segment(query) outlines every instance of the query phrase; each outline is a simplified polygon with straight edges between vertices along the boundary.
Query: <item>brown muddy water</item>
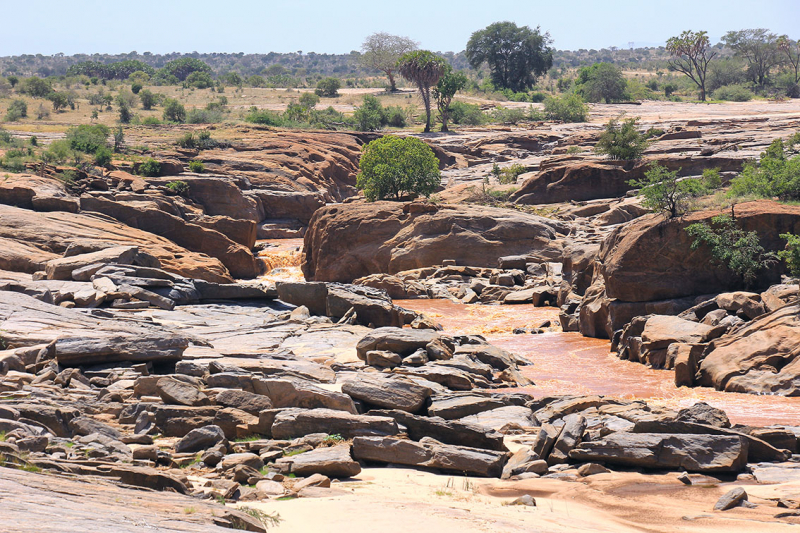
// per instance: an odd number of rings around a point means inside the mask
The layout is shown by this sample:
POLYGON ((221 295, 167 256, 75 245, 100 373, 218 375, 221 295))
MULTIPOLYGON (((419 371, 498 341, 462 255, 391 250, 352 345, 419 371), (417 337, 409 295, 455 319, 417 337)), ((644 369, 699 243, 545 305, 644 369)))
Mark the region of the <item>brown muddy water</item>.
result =
POLYGON ((259 251, 258 256, 265 264, 267 273, 259 278, 266 281, 303 281, 304 278, 300 268, 302 257, 303 238, 297 239, 278 239, 257 241, 256 245, 267 245, 269 246, 259 251))
POLYGON ((674 371, 651 369, 642 364, 621 360, 611 353, 609 341, 584 337, 577 333, 551 331, 541 334, 512 334, 513 329, 523 327, 535 327, 547 320, 558 325, 558 308, 537 308, 530 305, 499 306, 455 303, 448 300, 395 300, 396 305, 428 314, 444 327, 445 332, 452 334, 482 334, 495 345, 528 358, 534 365, 522 368, 523 373, 535 382, 535 386, 523 389, 537 396, 569 394, 584 395, 602 395, 625 399, 645 399, 649 403, 677 409, 702 401, 726 411, 732 423, 762 426, 777 424, 800 425, 800 398, 727 393, 704 387, 674 387, 674 371))

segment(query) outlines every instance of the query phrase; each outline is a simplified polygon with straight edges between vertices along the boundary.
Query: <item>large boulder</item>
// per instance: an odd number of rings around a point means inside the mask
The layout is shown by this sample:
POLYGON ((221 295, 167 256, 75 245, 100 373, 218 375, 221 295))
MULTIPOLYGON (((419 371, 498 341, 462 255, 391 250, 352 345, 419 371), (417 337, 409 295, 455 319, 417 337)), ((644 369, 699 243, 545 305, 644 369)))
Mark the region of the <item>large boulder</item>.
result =
POLYGON ((699 367, 699 384, 731 392, 745 392, 759 394, 777 394, 787 396, 800 396, 800 303, 782 307, 773 312, 761 316, 739 330, 714 341, 699 367))
POLYGON ((415 384, 411 379, 405 379, 400 376, 389 377, 364 373, 359 373, 356 377, 343 383, 341 391, 356 399, 370 405, 386 409, 396 409, 413 413, 420 411, 424 406, 431 393, 430 388, 415 384))
POLYGON ((314 433, 323 433, 338 434, 345 438, 350 438, 361 435, 396 435, 399 431, 397 424, 393 418, 379 416, 357 415, 338 410, 320 409, 303 410, 299 409, 287 409, 277 414, 274 418, 271 429, 273 439, 292 439, 314 433))
POLYGON ((574 460, 584 462, 600 462, 628 467, 655 469, 681 469, 692 472, 726 472, 733 473, 742 471, 746 467, 748 454, 748 445, 746 440, 737 436, 721 436, 717 435, 636 433, 616 432, 596 441, 585 441, 569 452, 569 457, 574 460))
POLYGON ((563 223, 530 214, 494 208, 465 206, 426 206, 418 212, 394 201, 326 206, 316 212, 305 235, 303 269, 306 280, 349 282, 357 278, 378 273, 394 274, 401 271, 441 264, 449 258, 460 265, 495 267, 500 257, 511 255, 525 255, 547 260, 559 259, 561 246, 558 236, 568 234, 568 227, 563 223))
POLYGON ((324 448, 318 448, 314 450, 278 459, 274 464, 280 471, 286 474, 292 474, 303 477, 319 474, 334 478, 345 478, 357 475, 361 470, 360 464, 351 457, 350 446, 345 444, 324 448))
POLYGON ((374 330, 360 340, 356 346, 358 357, 363 360, 367 360, 367 352, 376 350, 393 352, 402 356, 410 355, 420 349, 424 349, 429 344, 442 336, 433 330, 405 329, 394 327, 382 327, 374 330))

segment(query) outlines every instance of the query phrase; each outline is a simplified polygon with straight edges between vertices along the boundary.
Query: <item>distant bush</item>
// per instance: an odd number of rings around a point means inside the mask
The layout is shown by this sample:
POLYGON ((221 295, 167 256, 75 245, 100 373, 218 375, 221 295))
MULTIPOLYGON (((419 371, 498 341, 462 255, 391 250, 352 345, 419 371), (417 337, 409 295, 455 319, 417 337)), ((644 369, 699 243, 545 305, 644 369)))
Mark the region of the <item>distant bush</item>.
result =
POLYGON ((314 93, 321 97, 339 97, 338 91, 341 87, 341 83, 339 79, 331 77, 327 77, 319 81, 314 93))
POLYGON ((147 117, 145 117, 142 121, 143 126, 144 125, 158 125, 162 124, 161 119, 160 121, 157 117, 151 116, 147 117))
POLYGON ((354 117, 356 128, 360 131, 374 131, 379 130, 386 123, 385 119, 384 110, 378 98, 371 95, 365 95, 361 106, 357 107, 354 113, 354 117))
POLYGON ((49 81, 34 76, 23 80, 20 88, 20 92, 24 93, 36 98, 46 98, 53 90, 49 81))
POLYGON ((51 142, 46 151, 42 153, 42 159, 47 162, 61 163, 78 158, 69 140, 64 139, 51 142))
POLYGON ((193 124, 209 124, 222 122, 223 118, 221 111, 217 110, 199 109, 191 109, 186 115, 186 123, 193 124))
POLYGON ((183 83, 187 87, 193 87, 199 89, 209 88, 214 86, 214 80, 208 72, 196 71, 188 75, 183 83))
POLYGON ((178 180, 179 181, 171 181, 166 184, 167 189, 180 196, 184 196, 188 195, 190 187, 187 182, 178 180))
POLYGON ((278 127, 282 126, 284 121, 280 114, 267 110, 259 110, 254 106, 250 108, 249 112, 245 118, 245 121, 252 123, 278 127))
POLYGON ((19 120, 21 118, 27 117, 27 103, 22 99, 16 99, 11 102, 8 108, 5 118, 6 121, 11 122, 19 120))
POLYGON ((483 113, 479 105, 457 101, 450 104, 450 118, 453 123, 463 125, 480 125, 485 123, 488 117, 483 113))
POLYGON ((78 151, 91 154, 96 153, 99 148, 106 146, 107 139, 110 133, 109 128, 103 125, 87 125, 85 124, 69 128, 66 134, 66 140, 69 141, 71 148, 78 151))
POLYGON ((789 274, 795 277, 800 277, 800 236, 789 233, 780 234, 781 239, 788 240, 784 250, 778 252, 778 257, 786 263, 789 274))
POLYGON ((407 125, 407 114, 405 110, 399 106, 391 106, 384 108, 384 115, 386 124, 393 127, 402 128, 407 125))
POLYGON ((558 121, 567 123, 582 122, 587 122, 589 108, 577 94, 568 94, 561 97, 549 97, 544 100, 544 112, 547 119, 553 121, 558 121))
POLYGON ((717 189, 721 186, 722 182, 719 168, 714 168, 710 169, 704 169, 702 173, 702 180, 704 187, 710 191, 717 189))
POLYGON ((137 82, 133 82, 131 86, 131 90, 133 94, 139 94, 143 87, 142 83, 137 82))
POLYGON ((140 175, 146 177, 155 177, 160 175, 161 169, 161 164, 156 160, 152 158, 148 158, 148 159, 142 162, 138 165, 137 172, 140 175))
POLYGON ((178 100, 170 98, 166 98, 164 102, 163 118, 165 121, 181 123, 185 122, 186 118, 186 111, 183 105, 178 100))
POLYGON ((247 78, 246 82, 248 86, 256 88, 261 88, 266 87, 267 84, 265 79, 261 76, 257 75, 254 75, 247 78))
POLYGON ((515 163, 508 167, 500 170, 499 174, 498 179, 501 184, 511 184, 516 183, 518 176, 526 172, 526 167, 518 163, 515 163))
POLYGON ((754 95, 748 88, 743 85, 738 84, 734 85, 728 85, 720 87, 713 92, 713 97, 714 99, 738 102, 743 102, 753 100, 754 95))
POLYGON ((193 161, 190 161, 188 167, 189 165, 189 168, 190 172, 197 173, 203 173, 204 169, 205 169, 204 164, 200 161, 195 161, 197 160, 193 161))
POLYGON ((494 122, 506 124, 516 124, 520 122, 525 121, 528 117, 524 109, 516 108, 508 108, 501 106, 499 106, 491 111, 491 116, 494 122))
POLYGON ((72 107, 74 110, 74 96, 69 93, 65 92, 51 92, 47 97, 52 103, 53 110, 57 112, 68 107, 72 107))
POLYGON ((144 110, 150 110, 158 104, 158 96, 154 93, 147 89, 142 89, 144 90, 139 91, 138 96, 144 110))
POLYGON ((298 103, 302 106, 309 109, 314 108, 320 101, 320 97, 316 93, 308 92, 304 92, 299 98, 298 103))
POLYGON ((130 123, 133 117, 133 113, 128 105, 124 103, 118 104, 119 122, 125 124, 130 123))
POLYGON ((606 128, 594 148, 595 153, 605 155, 614 160, 636 160, 641 158, 648 145, 646 135, 639 132, 636 127, 639 118, 624 119, 620 125, 619 118, 613 118, 606 124, 606 128))
POLYGON ((528 102, 529 101, 533 103, 539 103, 544 102, 544 101, 548 96, 546 93, 542 92, 533 92, 529 94, 528 102))
POLYGON ((110 163, 112 158, 112 154, 111 150, 106 147, 101 147, 97 149, 94 155, 94 159, 95 165, 100 166, 105 166, 110 163))
POLYGON ((210 131, 204 130, 197 133, 197 135, 191 132, 187 132, 176 141, 176 145, 183 148, 192 149, 210 149, 217 146, 217 141, 211 138, 210 131))

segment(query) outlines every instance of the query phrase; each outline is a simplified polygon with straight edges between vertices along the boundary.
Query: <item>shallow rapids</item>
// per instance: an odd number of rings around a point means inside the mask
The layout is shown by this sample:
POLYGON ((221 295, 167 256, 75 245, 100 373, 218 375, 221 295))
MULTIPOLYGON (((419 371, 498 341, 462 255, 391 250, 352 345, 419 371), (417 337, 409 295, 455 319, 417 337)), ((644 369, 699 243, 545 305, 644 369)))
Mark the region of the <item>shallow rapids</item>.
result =
POLYGON ((726 411, 732 423, 760 426, 775 424, 800 424, 800 398, 727 393, 704 387, 674 387, 674 371, 651 369, 642 364, 621 360, 611 353, 609 341, 584 337, 577 333, 549 332, 541 334, 513 334, 513 329, 537 327, 546 320, 558 324, 558 310, 554 308, 536 308, 531 305, 495 306, 456 303, 448 300, 395 300, 397 305, 429 315, 442 325, 448 334, 481 334, 494 344, 530 359, 534 365, 522 368, 523 373, 537 384, 524 390, 538 396, 565 394, 587 395, 595 394, 627 399, 642 398, 650 403, 678 409, 703 401, 726 411))

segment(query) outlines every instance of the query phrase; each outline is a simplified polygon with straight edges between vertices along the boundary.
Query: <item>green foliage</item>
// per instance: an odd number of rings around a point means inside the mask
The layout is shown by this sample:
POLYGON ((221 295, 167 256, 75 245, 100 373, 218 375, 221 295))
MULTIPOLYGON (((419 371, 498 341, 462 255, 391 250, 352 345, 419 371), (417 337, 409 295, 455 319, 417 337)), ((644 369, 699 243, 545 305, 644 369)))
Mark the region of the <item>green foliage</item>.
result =
POLYGON ((407 124, 407 112, 399 106, 389 106, 384 109, 384 116, 387 125, 398 128, 404 128, 407 124))
POLYGON ((790 274, 794 277, 800 277, 800 236, 789 233, 785 233, 780 235, 781 238, 787 241, 785 249, 778 252, 777 257, 784 261, 790 274))
POLYGON ((604 102, 609 103, 626 99, 626 83, 620 68, 610 63, 596 63, 587 67, 583 67, 579 70, 576 82, 576 92, 589 102, 604 102))
POLYGON ((211 134, 208 130, 204 130, 197 133, 197 136, 192 132, 187 132, 176 141, 177 146, 188 149, 210 149, 215 147, 218 145, 217 141, 211 138, 211 134))
POLYGON ((752 162, 747 163, 741 173, 731 181, 730 196, 737 196, 754 195, 767 198, 777 197, 782 200, 800 200, 800 155, 789 158, 786 155, 782 139, 775 139, 761 156, 758 163, 752 162))
POLYGON ((491 117, 493 122, 504 124, 517 124, 530 118, 524 109, 516 108, 508 108, 501 106, 499 106, 491 111, 491 117))
POLYGON ((137 169, 137 173, 142 176, 147 177, 155 177, 160 175, 161 169, 161 164, 156 160, 152 158, 149 158, 139 164, 137 169))
POLYGON ((441 178, 438 166, 438 160, 429 146, 419 139, 412 137, 402 138, 388 135, 369 143, 363 147, 359 165, 360 171, 357 177, 357 187, 363 191, 367 200, 372 201, 392 198, 399 200, 405 195, 431 195, 440 184, 441 178))
POLYGON ((118 107, 119 119, 119 123, 126 124, 130 123, 133 117, 133 114, 129 106, 125 103, 121 103, 118 107))
POLYGON ((176 99, 170 98, 166 98, 164 102, 163 120, 171 122, 182 123, 186 121, 186 111, 183 105, 176 99))
POLYGON ((466 56, 471 66, 477 70, 483 63, 488 63, 492 83, 497 87, 521 91, 531 89, 535 84, 536 78, 543 75, 551 68, 553 61, 553 49, 549 46, 552 42, 548 33, 541 34, 538 27, 532 30, 527 26, 519 27, 512 22, 497 22, 471 35, 466 48, 466 56))
POLYGON ((104 166, 108 165, 111 161, 112 157, 112 152, 107 147, 103 146, 103 147, 98 148, 94 155, 94 161, 97 166, 104 166))
MULTIPOLYGON (((278 526, 282 521, 278 513, 270 514, 243 505, 239 510, 249 515, 262 523, 265 527, 278 526)), ((243 523, 241 525, 243 530, 247 525, 243 523)), ((235 528, 238 524, 234 524, 235 528)))
POLYGON ((222 122, 223 118, 222 112, 220 110, 198 109, 191 109, 186 115, 185 122, 191 124, 210 124, 222 122))
POLYGON ((189 168, 190 172, 197 173, 203 173, 205 168, 204 164, 200 161, 199 161, 194 160, 189 162, 189 168))
POLYGON ((11 122, 19 120, 21 118, 27 117, 27 103, 22 99, 15 99, 10 103, 5 117, 5 121, 11 122))
POLYGON ((594 148, 595 153, 608 156, 611 160, 636 160, 641 158, 648 145, 646 135, 639 132, 636 128, 638 117, 623 120, 620 125, 619 117, 609 120, 603 133, 594 148))
POLYGON ((161 120, 159 118, 152 116, 148 116, 150 117, 146 117, 140 122, 144 125, 158 125, 162 124, 161 120))
POLYGON ((316 87, 315 94, 321 97, 339 97, 338 91, 341 87, 341 83, 339 79, 331 77, 326 77, 318 82, 316 87))
POLYGON ((51 92, 47 97, 52 103, 53 110, 57 112, 69 106, 74 107, 74 99, 69 93, 63 92, 51 92))
POLYGON ((172 192, 180 196, 184 196, 188 195, 190 187, 188 183, 184 181, 177 180, 166 183, 166 188, 172 192))
POLYGON ((755 231, 747 232, 739 227, 734 219, 727 215, 719 215, 711 218, 711 224, 704 222, 692 224, 686 228, 687 233, 694 239, 692 246, 693 250, 704 244, 709 247, 713 261, 718 264, 725 266, 742 279, 746 287, 750 287, 756 279, 759 271, 776 262, 776 257, 774 253, 765 251, 760 244, 758 235, 755 231))
POLYGON ((704 169, 702 175, 702 182, 704 187, 709 191, 711 191, 720 188, 722 183, 719 168, 714 168, 710 169, 704 169))
POLYGON ((134 82, 131 86, 131 92, 134 94, 139 94, 142 89, 143 89, 143 85, 142 84, 138 82, 134 82))
POLYGON ((713 93, 713 99, 739 102, 751 101, 754 95, 746 86, 739 84, 735 85, 727 85, 717 88, 713 93))
POLYGON ((433 87, 432 94, 437 106, 442 124, 441 131, 448 131, 448 122, 450 118, 450 106, 453 98, 458 91, 463 90, 467 83, 467 78, 462 72, 454 72, 450 65, 446 64, 442 75, 435 87, 433 87))
POLYGON ((124 132, 122 126, 118 126, 114 132, 113 136, 114 138, 114 147, 113 145, 114 152, 120 152, 124 146, 125 142, 124 136, 124 132))
POLYGON ((192 74, 196 72, 203 72, 210 75, 212 71, 211 67, 201 60, 190 57, 184 57, 179 59, 168 62, 159 73, 164 77, 172 76, 179 81, 184 81, 192 74))
POLYGON ((700 181, 693 179, 678 179, 679 170, 672 171, 654 162, 646 172, 643 179, 627 181, 629 185, 640 189, 639 195, 643 196, 642 206, 654 212, 660 212, 668 218, 673 218, 683 214, 688 210, 690 200, 704 193, 705 189, 700 181))
POLYGON ((248 115, 245 117, 245 121, 256 124, 268 125, 269 126, 279 127, 283 125, 283 119, 280 114, 267 110, 259 110, 254 106, 250 108, 248 115))
POLYGON ((589 109, 580 96, 576 94, 567 94, 560 97, 549 97, 544 100, 544 109, 545 115, 548 120, 568 123, 583 122, 587 121, 589 109))
POLYGON ((449 108, 450 119, 453 123, 461 125, 480 125, 485 123, 487 119, 486 115, 482 111, 479 105, 456 101, 451 104, 449 108))
POLYGON ((20 92, 27 94, 35 98, 46 98, 53 90, 49 81, 33 76, 35 77, 25 78, 21 84, 20 92))
POLYGON ((199 89, 206 89, 214 86, 214 81, 210 74, 210 73, 202 71, 194 71, 185 78, 184 85, 186 87, 193 87, 199 89))
POLYGON ((709 39, 705 31, 694 32, 690 31, 685 31, 678 35, 667 40, 666 49, 672 57, 669 63, 670 70, 681 72, 694 82, 700 91, 701 101, 706 101, 706 82, 709 64, 713 58, 717 55, 717 51, 711 48, 709 39))
POLYGON ((371 95, 365 95, 361 106, 357 107, 354 113, 354 117, 356 128, 360 131, 376 131, 386 124, 386 119, 384 110, 378 98, 371 95))
POLYGON ((66 134, 66 140, 68 140, 72 149, 77 150, 81 152, 93 154, 100 148, 106 146, 106 142, 110 132, 109 128, 103 125, 90 125, 84 124, 69 128, 66 134))
POLYGON ((402 55, 398 61, 398 70, 403 77, 416 85, 420 93, 426 112, 426 124, 424 132, 430 132, 431 120, 431 88, 437 85, 439 81, 445 73, 448 64, 443 58, 427 50, 415 50, 402 55))
POLYGON ((150 110, 158 104, 158 98, 156 94, 152 92, 148 89, 142 89, 138 94, 143 110, 150 110))
POLYGON ((9 76, 6 78, 7 80, 13 89, 18 83, 20 79, 16 76, 12 75, 13 76, 9 76))
MULTIPOLYGON (((76 158, 76 154, 74 149, 70 140, 66 139, 51 142, 46 151, 42 153, 42 158, 44 162, 62 163, 76 158)), ((99 146, 95 149, 95 153, 100 148, 99 146)))
POLYGON ((527 170, 526 166, 516 163, 499 171, 498 179, 501 184, 511 184, 516 183, 518 176, 526 172, 527 170))
POLYGON ((320 97, 316 94, 311 92, 304 92, 299 98, 298 103, 303 107, 307 109, 311 109, 315 107, 320 101, 320 97))

